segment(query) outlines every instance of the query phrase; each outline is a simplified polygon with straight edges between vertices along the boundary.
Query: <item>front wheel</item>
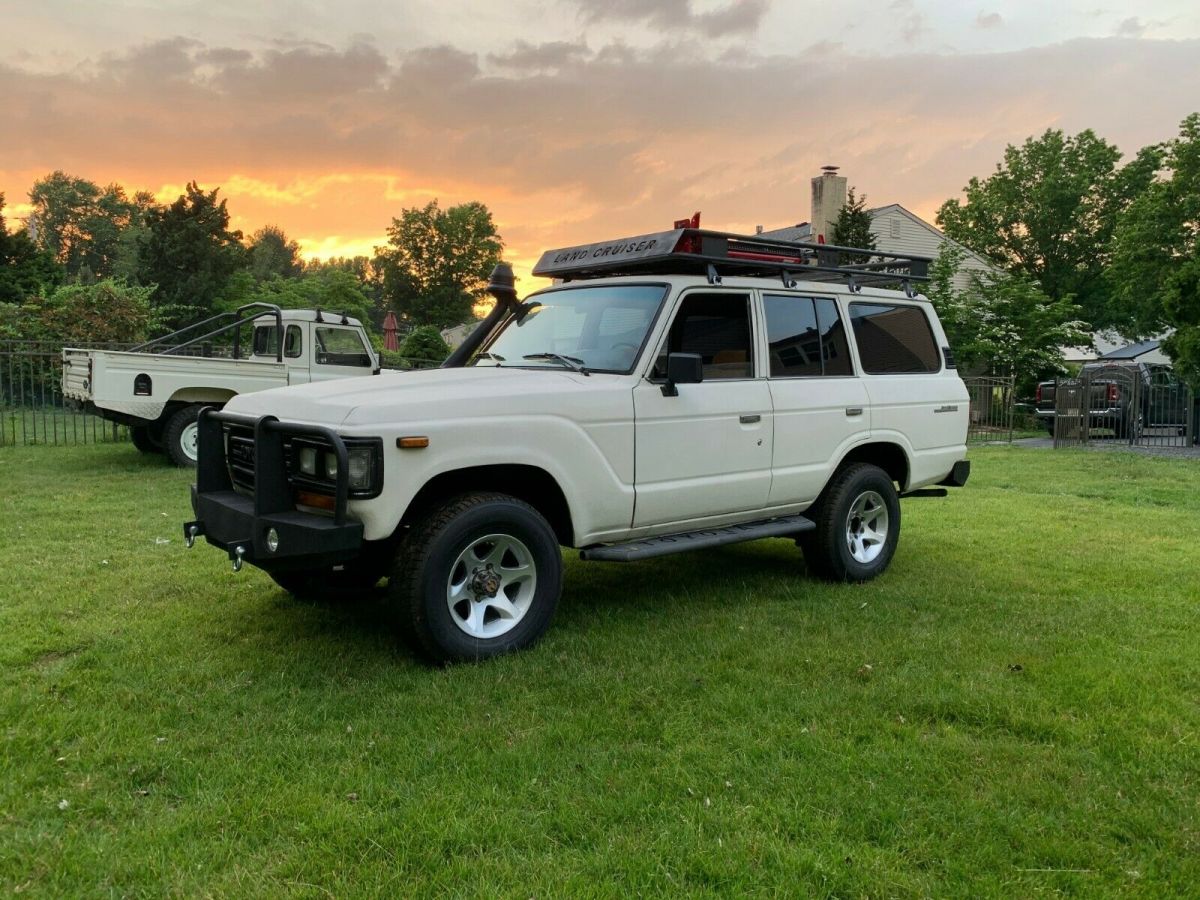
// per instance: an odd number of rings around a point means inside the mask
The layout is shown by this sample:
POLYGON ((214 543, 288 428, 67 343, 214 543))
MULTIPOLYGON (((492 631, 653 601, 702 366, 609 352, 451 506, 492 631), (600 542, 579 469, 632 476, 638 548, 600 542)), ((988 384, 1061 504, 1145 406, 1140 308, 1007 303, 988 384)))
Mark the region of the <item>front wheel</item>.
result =
POLYGON ((552 619, 562 590, 562 558, 556 535, 542 514, 518 498, 496 493, 471 493, 445 502, 413 525, 406 536, 389 581, 388 592, 417 646, 436 662, 454 662, 484 659, 531 646, 544 634, 552 619))
POLYGON ((168 457, 176 466, 184 468, 193 468, 197 465, 198 449, 198 416, 203 406, 194 404, 181 408, 170 416, 163 431, 163 449, 168 457))
POLYGON ((856 463, 845 467, 836 474, 810 516, 818 527, 802 541, 806 562, 811 572, 829 580, 843 582, 864 582, 881 574, 888 566, 896 549, 900 528, 901 514, 898 496, 892 480, 882 469, 870 464, 856 463))

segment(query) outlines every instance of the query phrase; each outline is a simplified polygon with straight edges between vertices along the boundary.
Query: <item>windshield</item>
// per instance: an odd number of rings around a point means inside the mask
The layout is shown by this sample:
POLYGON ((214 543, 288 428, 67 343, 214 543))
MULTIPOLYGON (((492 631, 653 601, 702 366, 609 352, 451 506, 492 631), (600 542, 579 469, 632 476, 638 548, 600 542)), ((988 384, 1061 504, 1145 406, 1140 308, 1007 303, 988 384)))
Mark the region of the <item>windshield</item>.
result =
POLYGON ((613 285, 565 288, 536 294, 527 300, 529 311, 521 321, 512 320, 474 364, 480 366, 529 366, 570 369, 572 362, 591 371, 627 373, 631 370, 666 291, 663 285, 613 285))

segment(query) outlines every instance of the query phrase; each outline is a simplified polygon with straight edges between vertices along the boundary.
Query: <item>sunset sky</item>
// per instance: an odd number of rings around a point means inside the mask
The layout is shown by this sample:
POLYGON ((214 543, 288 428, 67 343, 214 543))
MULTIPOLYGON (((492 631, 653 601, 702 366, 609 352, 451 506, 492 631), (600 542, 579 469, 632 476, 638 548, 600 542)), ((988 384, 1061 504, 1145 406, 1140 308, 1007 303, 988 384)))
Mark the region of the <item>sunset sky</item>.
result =
POLYGON ((837 164, 873 205, 900 202, 927 218, 974 174, 987 175, 1007 144, 1052 127, 1095 130, 1131 154, 1144 144, 1170 138, 1185 115, 1200 108, 1200 5, 1193 0, 1101 6, 1103 2, 962 2, 943 0, 819 3, 794 0, 355 0, 260 3, 225 0, 0 0, 0 186, 16 219, 34 179, 54 169, 173 199, 189 179, 224 189, 236 226, 248 233, 269 222, 281 225, 312 256, 371 253, 391 219, 404 206, 479 200, 491 207, 519 272, 547 247, 657 230, 699 209, 707 226, 752 231, 808 219, 808 180, 825 163, 837 164))

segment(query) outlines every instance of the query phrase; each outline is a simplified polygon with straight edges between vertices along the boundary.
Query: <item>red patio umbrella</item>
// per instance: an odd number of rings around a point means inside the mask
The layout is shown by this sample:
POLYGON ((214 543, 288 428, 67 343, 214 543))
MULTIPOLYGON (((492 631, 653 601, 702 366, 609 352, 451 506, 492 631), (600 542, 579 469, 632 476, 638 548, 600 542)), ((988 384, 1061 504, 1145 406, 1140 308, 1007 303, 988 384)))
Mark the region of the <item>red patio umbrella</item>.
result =
POLYGON ((389 311, 385 317, 383 324, 384 336, 384 349, 391 351, 395 351, 399 349, 399 342, 397 336, 398 323, 394 312, 389 311))

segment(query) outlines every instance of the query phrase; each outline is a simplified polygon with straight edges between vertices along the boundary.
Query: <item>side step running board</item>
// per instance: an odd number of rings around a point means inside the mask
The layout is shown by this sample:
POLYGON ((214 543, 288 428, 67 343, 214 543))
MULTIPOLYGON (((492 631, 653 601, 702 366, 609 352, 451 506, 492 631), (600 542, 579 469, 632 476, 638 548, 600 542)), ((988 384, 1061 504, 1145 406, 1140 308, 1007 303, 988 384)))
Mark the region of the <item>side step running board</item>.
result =
POLYGON ((677 553, 771 537, 793 536, 816 529, 815 523, 801 514, 767 520, 687 533, 675 534, 618 544, 589 547, 580 551, 580 559, 592 561, 629 562, 677 553))

